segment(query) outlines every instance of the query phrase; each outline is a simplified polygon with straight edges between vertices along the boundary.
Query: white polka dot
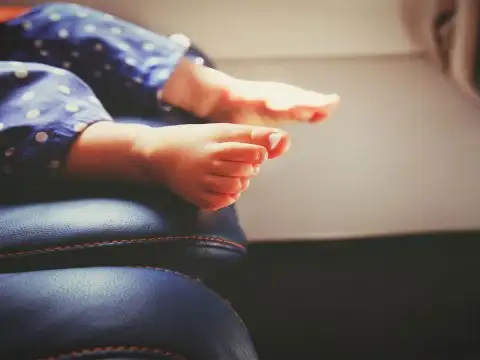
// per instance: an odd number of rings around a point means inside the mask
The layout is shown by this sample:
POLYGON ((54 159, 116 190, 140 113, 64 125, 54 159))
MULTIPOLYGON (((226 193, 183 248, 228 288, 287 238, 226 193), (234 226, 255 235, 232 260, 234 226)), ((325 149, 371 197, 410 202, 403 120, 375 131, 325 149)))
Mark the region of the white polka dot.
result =
POLYGON ((26 115, 27 119, 33 119, 37 118, 40 114, 40 110, 36 109, 31 109, 33 110, 29 110, 26 115))
POLYGON ((60 167, 60 161, 56 160, 52 160, 48 165, 48 167, 52 169, 56 169, 60 167))
POLYGON ((168 69, 162 69, 157 72, 157 77, 161 79, 165 79, 169 77, 170 74, 170 70, 168 69))
POLYGON ((58 32, 58 36, 63 39, 68 38, 69 34, 68 30, 66 29, 60 29, 58 32))
POLYGON ((22 96, 22 100, 27 101, 28 101, 34 98, 35 97, 35 93, 31 91, 28 92, 27 92, 22 96))
POLYGON ((103 49, 103 45, 101 43, 97 43, 96 45, 95 43, 94 50, 97 51, 102 51, 103 49))
POLYGON ((133 58, 126 58, 125 61, 125 63, 131 66, 133 66, 138 62, 133 58))
POLYGON ((114 20, 114 16, 113 16, 109 14, 104 14, 103 18, 105 19, 103 20, 114 20))
POLYGON ((9 157, 13 155, 15 150, 14 147, 11 147, 7 149, 4 154, 6 156, 4 157, 9 157))
POLYGON ((34 46, 37 48, 41 48, 43 45, 43 41, 41 40, 35 40, 34 42, 34 46))
POLYGON ((104 69, 108 71, 112 70, 112 66, 109 64, 105 64, 104 67, 104 69))
POLYGON ((84 27, 84 31, 88 33, 93 33, 96 29, 95 25, 89 24, 84 27))
POLYGON ((4 128, 6 126, 2 123, 0 123, 0 130, 4 128))
POLYGON ((94 77, 99 78, 103 75, 102 74, 101 71, 95 71, 94 73, 94 77))
POLYGON ((81 18, 85 18, 89 15, 84 11, 77 11, 76 16, 77 14, 77 17, 81 18))
POLYGON ((149 52, 154 50, 155 49, 155 45, 152 43, 144 43, 143 46, 143 50, 148 51, 149 51, 149 52))
POLYGON ((169 112, 173 109, 172 106, 168 105, 163 105, 162 108, 164 111, 169 112))
POLYGON ((87 126, 87 124, 83 123, 76 123, 74 126, 74 131, 76 132, 80 132, 84 130, 87 126))
POLYGON ((191 46, 191 42, 189 38, 183 34, 174 34, 170 36, 170 39, 174 41, 178 44, 187 48, 191 46))
POLYGON ((79 111, 79 107, 76 104, 70 103, 66 105, 65 108, 68 112, 70 112, 74 113, 79 111))
POLYGON ((146 68, 160 64, 163 62, 163 59, 158 57, 149 57, 145 63, 145 67, 148 67, 146 68))
POLYGON ((44 132, 40 132, 35 135, 35 140, 40 143, 43 143, 47 141, 48 139, 48 134, 44 132))
POLYGON ((118 27, 112 27, 110 30, 112 34, 117 35, 121 34, 122 30, 118 27))
POLYGON ((63 69, 57 68, 55 68, 51 71, 56 75, 65 75, 67 72, 63 69))
POLYGON ((70 89, 69 87, 64 85, 60 85, 58 88, 59 91, 64 94, 68 94, 67 95, 71 93, 70 89))
POLYGON ((123 51, 129 50, 130 48, 130 46, 128 44, 124 43, 120 43, 116 45, 118 46, 118 48, 123 51))
POLYGON ((80 56, 79 52, 77 51, 73 51, 71 54, 72 57, 77 58, 80 56))
POLYGON ((62 63, 62 66, 67 69, 69 69, 71 67, 71 63, 66 61, 62 63))
POLYGON ((197 64, 202 65, 206 62, 205 61, 204 59, 200 57, 196 57, 194 61, 197 64))
POLYGON ((60 14, 56 13, 52 13, 49 17, 50 20, 53 21, 59 21, 61 18, 60 14))
POLYGON ((30 21, 26 21, 22 23, 22 27, 26 30, 28 30, 32 29, 33 26, 31 22, 30 21))
POLYGON ((137 84, 141 84, 143 81, 141 77, 138 76, 133 78, 134 82, 139 83, 137 84))
POLYGON ((49 55, 49 52, 46 50, 41 50, 40 53, 41 56, 45 57, 49 55))
POLYGON ((16 77, 20 79, 21 78, 26 78, 28 75, 28 70, 26 69, 19 69, 14 72, 14 73, 16 77))

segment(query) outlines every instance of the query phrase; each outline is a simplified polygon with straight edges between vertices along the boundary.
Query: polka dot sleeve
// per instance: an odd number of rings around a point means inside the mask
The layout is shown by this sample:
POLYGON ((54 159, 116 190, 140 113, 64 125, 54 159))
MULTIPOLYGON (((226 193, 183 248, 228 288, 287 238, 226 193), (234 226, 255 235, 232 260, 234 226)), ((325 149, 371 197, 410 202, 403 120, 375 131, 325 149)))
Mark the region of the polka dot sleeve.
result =
POLYGON ((66 158, 71 145, 76 138, 86 127, 95 122, 103 120, 112 120, 110 116, 88 86, 79 78, 66 70, 36 63, 4 62, 0 61, 0 164, 3 175, 36 178, 51 178, 57 176, 66 158))
POLYGON ((112 114, 122 113, 120 106, 128 104, 133 113, 148 113, 160 111, 158 95, 179 61, 186 53, 190 44, 185 37, 165 37, 109 15, 80 5, 64 3, 51 3, 35 7, 26 14, 0 25, 0 38, 8 44, 0 49, 0 55, 2 59, 43 63, 69 70, 84 80, 93 90, 102 102, 112 114))

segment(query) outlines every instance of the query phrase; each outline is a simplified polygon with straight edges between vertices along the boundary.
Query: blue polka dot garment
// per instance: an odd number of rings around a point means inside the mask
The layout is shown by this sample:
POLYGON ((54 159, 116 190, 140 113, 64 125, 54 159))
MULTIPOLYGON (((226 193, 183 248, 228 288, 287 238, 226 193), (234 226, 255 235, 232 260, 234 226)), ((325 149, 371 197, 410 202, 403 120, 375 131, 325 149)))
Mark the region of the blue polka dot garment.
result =
MULTIPOLYGON (((161 106, 161 90, 180 59, 191 54, 189 39, 182 35, 162 36, 107 14, 75 4, 54 3, 38 6, 21 16, 0 25, 0 163, 2 175, 40 178, 57 177, 76 137, 89 125, 99 121, 111 121, 113 113, 125 102, 137 113, 168 111, 161 106)), ((195 56, 195 61, 202 62, 203 58, 195 56)))

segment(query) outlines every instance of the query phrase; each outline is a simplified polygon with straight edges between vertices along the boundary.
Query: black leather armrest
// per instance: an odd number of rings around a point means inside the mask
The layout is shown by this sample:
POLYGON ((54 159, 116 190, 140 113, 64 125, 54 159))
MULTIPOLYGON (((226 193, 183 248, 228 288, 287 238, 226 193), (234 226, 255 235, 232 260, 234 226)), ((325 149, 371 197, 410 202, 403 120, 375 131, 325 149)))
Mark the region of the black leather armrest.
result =
MULTIPOLYGON (((202 211, 182 201, 167 190, 107 183, 77 183, 60 182, 35 185, 31 182, 1 183, 1 188, 9 190, 0 204, 0 272, 5 272, 92 266, 126 265, 159 266, 180 271, 193 276, 203 277, 222 266, 240 258, 244 254, 246 242, 244 234, 238 222, 234 208, 230 207, 217 212, 202 211)), ((158 126, 175 123, 175 119, 168 119, 161 123, 158 119, 152 120, 141 120, 158 126)), ((141 121, 137 119, 123 119, 123 121, 141 121)))
POLYGON ((257 359, 247 331, 239 318, 226 302, 199 282, 189 279, 182 275, 159 269, 103 268, 86 268, 39 271, 15 274, 0 274, 0 360, 20 360, 49 359, 55 360, 132 359, 195 360, 253 360, 257 359))

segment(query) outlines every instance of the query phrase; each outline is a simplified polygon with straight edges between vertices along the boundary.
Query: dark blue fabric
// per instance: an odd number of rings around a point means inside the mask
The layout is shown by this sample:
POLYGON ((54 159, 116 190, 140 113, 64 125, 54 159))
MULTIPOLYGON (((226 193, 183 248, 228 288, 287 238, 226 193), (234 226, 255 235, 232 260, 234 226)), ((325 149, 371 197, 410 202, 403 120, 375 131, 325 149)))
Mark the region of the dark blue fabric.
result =
POLYGON ((124 112, 125 105, 132 114, 159 114, 171 109, 161 102, 159 93, 180 59, 185 56, 194 58, 197 63, 205 61, 198 53, 189 49, 190 44, 187 38, 180 36, 166 37, 146 30, 135 25, 98 11, 74 4, 51 3, 33 8, 30 12, 0 25, 0 161, 2 176, 13 175, 24 177, 46 178, 55 177, 62 165, 73 141, 88 125, 99 121, 112 120, 112 115, 124 112))

